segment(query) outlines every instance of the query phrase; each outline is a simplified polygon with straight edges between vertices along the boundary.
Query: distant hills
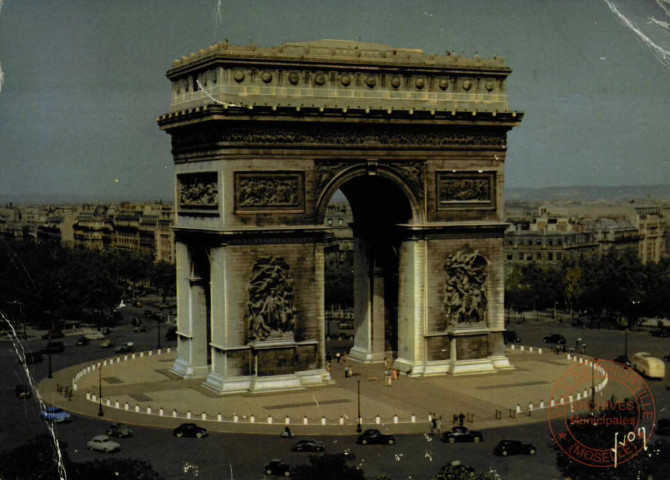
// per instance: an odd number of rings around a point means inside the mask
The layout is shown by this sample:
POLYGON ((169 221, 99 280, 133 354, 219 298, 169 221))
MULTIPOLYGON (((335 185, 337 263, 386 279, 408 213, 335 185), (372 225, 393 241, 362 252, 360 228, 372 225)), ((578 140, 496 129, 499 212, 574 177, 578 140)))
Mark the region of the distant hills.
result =
POLYGON ((505 202, 524 201, 560 201, 583 202, 594 202, 601 201, 615 203, 650 200, 670 199, 670 185, 642 185, 638 186, 567 186, 536 188, 519 188, 509 187, 505 188, 505 202))
MULTIPOLYGON (((536 188, 514 187, 505 187, 505 202, 546 202, 551 201, 594 202, 601 201, 611 203, 622 203, 636 201, 670 199, 670 185, 642 185, 638 186, 563 186, 536 188)), ((27 194, 16 196, 12 196, 0 193, 0 205, 4 205, 10 202, 17 204, 83 204, 112 203, 129 202, 133 203, 161 201, 171 203, 173 198, 162 198, 140 193, 127 197, 119 197, 114 195, 96 194, 87 195, 83 194, 27 194)), ((338 203, 346 202, 345 196, 338 191, 331 201, 338 203)))

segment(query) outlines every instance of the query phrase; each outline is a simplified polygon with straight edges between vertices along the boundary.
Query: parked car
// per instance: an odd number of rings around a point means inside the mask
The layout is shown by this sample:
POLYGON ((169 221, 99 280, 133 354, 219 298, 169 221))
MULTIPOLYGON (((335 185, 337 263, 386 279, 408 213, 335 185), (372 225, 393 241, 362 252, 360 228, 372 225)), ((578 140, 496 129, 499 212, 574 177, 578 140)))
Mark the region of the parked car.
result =
POLYGON ((143 315, 144 315, 145 318, 152 318, 153 314, 154 313, 150 310, 145 310, 143 315))
POLYGON ((670 337, 670 329, 663 327, 662 327, 650 331, 650 335, 656 337, 660 337, 665 338, 670 337))
POLYGON ((521 343, 521 338, 517 335, 515 331, 509 330, 507 330, 503 332, 503 339, 505 343, 521 343))
POLYGON ((104 339, 100 344, 101 347, 104 348, 111 348, 115 344, 114 340, 107 338, 108 339, 104 339))
POLYGON ((39 352, 27 352, 24 356, 24 362, 26 365, 36 363, 40 363, 43 361, 43 357, 41 353, 39 352))
POLYGON ((138 333, 143 332, 147 332, 151 329, 145 325, 141 325, 135 328, 134 327, 134 332, 138 333))
POLYGON ((41 347, 40 351, 42 354, 55 353, 60 353, 64 351, 65 350, 65 346, 64 342, 60 341, 55 341, 57 342, 51 342, 41 347))
POLYGON ((40 413, 40 418, 57 423, 63 423, 71 421, 71 415, 62 409, 58 407, 49 407, 40 413))
POLYGON ((502 440, 493 448, 493 453, 497 455, 504 456, 512 455, 525 454, 534 455, 536 452, 536 447, 531 444, 526 444, 516 440, 502 440))
POLYGON ((478 443, 483 440, 483 434, 478 431, 470 431, 467 427, 461 426, 455 426, 449 431, 443 433, 441 437, 443 441, 451 443, 458 442, 471 442, 478 443))
POLYGON ((323 452, 325 449, 325 443, 311 439, 302 439, 297 442, 291 447, 291 451, 298 452, 323 452))
POLYGON ((102 332, 96 331, 94 332, 90 332, 85 334, 84 336, 89 340, 102 340, 106 337, 105 336, 102 332))
POLYGON ((200 427, 193 423, 185 423, 173 430, 173 435, 180 438, 183 437, 200 438, 208 436, 208 431, 204 428, 200 427))
POLYGON ((15 386, 15 395, 19 398, 30 398, 32 395, 32 391, 28 385, 20 384, 15 386))
POLYGON ((391 445, 395 444, 395 439, 393 435, 382 434, 379 430, 375 429, 368 429, 363 432, 357 439, 357 443, 364 445, 371 444, 386 444, 391 445))
POLYGON ((543 336, 543 341, 546 343, 550 343, 560 345, 564 345, 566 344, 566 340, 564 336, 560 334, 551 334, 544 337, 543 336))
MULTIPOLYGON (((143 321, 137 317, 134 317, 132 320, 132 325, 135 326, 139 326, 143 324, 143 321)), ((146 318, 146 315, 145 316, 146 318)))
POLYGON ((107 453, 115 452, 120 450, 120 444, 113 441, 106 435, 97 435, 88 441, 86 445, 89 450, 93 451, 93 450, 102 452, 107 453))
POLYGON ((140 301, 136 301, 132 304, 136 307, 143 307, 143 303, 140 301))
POLYGON ((650 378, 664 378, 665 374, 665 364, 661 359, 657 358, 646 352, 639 352, 634 355, 632 365, 633 369, 650 378))
POLYGON ((109 426, 107 433, 108 436, 114 436, 120 438, 128 437, 132 436, 132 430, 126 425, 122 423, 114 423, 109 426))
POLYGON ((281 459, 272 459, 267 462, 264 467, 264 471, 266 475, 271 476, 280 476, 289 477, 293 476, 294 472, 294 467, 290 466, 282 461, 281 459))
POLYGON ((84 346, 89 344, 90 340, 84 335, 80 336, 76 339, 76 346, 84 346))
POLYGON ((64 336, 63 332, 60 330, 50 330, 50 331, 43 335, 42 334, 42 339, 52 339, 63 338, 64 336))

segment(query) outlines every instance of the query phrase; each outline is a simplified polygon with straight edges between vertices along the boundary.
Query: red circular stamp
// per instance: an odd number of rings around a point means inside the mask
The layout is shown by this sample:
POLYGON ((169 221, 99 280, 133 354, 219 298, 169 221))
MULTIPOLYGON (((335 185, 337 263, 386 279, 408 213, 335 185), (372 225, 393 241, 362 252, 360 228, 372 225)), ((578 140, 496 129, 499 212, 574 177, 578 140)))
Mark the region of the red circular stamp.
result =
POLYGON ((572 460, 595 468, 618 467, 646 449, 652 434, 656 416, 654 396, 644 378, 631 368, 610 360, 585 361, 572 365, 555 385, 552 391, 552 399, 548 409, 548 421, 552 436, 557 446, 572 460), (602 389, 607 385, 611 396, 605 396, 602 389))

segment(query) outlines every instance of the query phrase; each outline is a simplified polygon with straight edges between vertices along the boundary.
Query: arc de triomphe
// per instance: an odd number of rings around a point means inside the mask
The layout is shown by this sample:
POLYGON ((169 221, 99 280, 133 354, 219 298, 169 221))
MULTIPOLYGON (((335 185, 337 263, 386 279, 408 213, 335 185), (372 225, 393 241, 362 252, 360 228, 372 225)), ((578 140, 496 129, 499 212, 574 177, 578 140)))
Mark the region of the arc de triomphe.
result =
POLYGON ((393 351, 397 368, 410 375, 487 372, 511 367, 504 354, 503 189, 507 131, 521 123, 522 114, 509 110, 505 82, 511 71, 501 58, 426 55, 421 51, 367 43, 326 40, 264 48, 218 44, 174 62, 167 75, 173 85, 170 112, 157 118, 159 127, 171 135, 176 175, 175 189, 178 316, 178 355, 172 370, 183 377, 206 377, 206 386, 220 393, 298 388, 327 382, 324 301, 324 248, 329 232, 323 221, 327 204, 338 189, 348 198, 354 216, 355 338, 350 357, 361 362, 377 362, 393 351))

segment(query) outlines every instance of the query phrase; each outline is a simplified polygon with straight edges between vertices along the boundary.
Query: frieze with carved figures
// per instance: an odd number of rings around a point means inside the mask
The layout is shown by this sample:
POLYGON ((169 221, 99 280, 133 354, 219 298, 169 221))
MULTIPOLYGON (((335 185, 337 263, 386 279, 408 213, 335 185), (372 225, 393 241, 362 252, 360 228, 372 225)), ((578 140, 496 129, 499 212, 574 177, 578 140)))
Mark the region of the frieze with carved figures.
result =
POLYGON ((488 261, 477 251, 466 248, 447 256, 443 265, 446 276, 443 293, 444 297, 443 304, 443 310, 447 326, 457 326, 486 322, 487 297, 485 284, 487 277, 488 261))
POLYGON ((438 209, 446 209, 463 207, 472 208, 495 208, 495 172, 437 172, 436 183, 437 193, 438 209))
POLYGON ((273 210, 304 211, 304 172, 235 172, 235 203, 237 211, 254 211, 273 210))
POLYGON ((217 172, 200 172, 198 173, 177 174, 179 209, 216 209, 218 206, 218 176, 217 172))

